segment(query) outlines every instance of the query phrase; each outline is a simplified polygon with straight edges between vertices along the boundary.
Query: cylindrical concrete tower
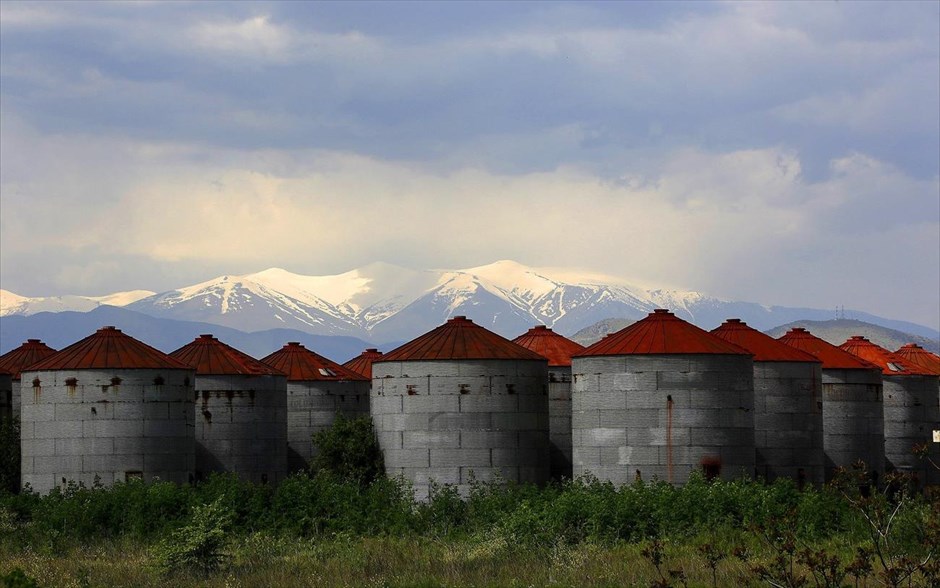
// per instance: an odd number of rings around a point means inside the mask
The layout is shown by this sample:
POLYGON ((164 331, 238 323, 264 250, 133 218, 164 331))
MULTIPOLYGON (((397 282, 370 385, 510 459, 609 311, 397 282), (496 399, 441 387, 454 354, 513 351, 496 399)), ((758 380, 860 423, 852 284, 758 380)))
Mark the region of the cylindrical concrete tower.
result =
POLYGON ((194 464, 194 436, 193 369, 113 327, 105 327, 88 337, 30 366, 21 375, 28 387, 22 398, 22 482, 42 494, 71 480, 89 485, 99 481, 105 485, 136 478, 184 483, 192 481, 194 464))
POLYGON ((343 364, 343 366, 367 378, 371 381, 372 375, 372 363, 384 354, 375 348, 368 348, 358 356, 349 360, 343 364))
POLYGON ((683 485, 693 470, 703 471, 707 477, 734 478, 753 475, 755 462, 753 365, 750 353, 674 316, 670 311, 659 309, 644 319, 595 343, 572 359, 572 416, 574 476, 590 472, 600 479, 619 484, 655 478, 683 485))
POLYGON ((9 405, 13 416, 20 417, 21 395, 21 373, 23 369, 55 353, 54 349, 43 343, 38 339, 29 339, 19 347, 12 350, 0 357, 0 371, 5 371, 12 375, 9 391, 9 405))
POLYGON ((823 485, 825 469, 822 394, 822 364, 814 356, 789 346, 747 325, 739 319, 729 319, 711 333, 750 352, 754 362, 756 474, 770 482, 782 476, 793 480, 801 487, 807 483, 819 486, 823 485))
POLYGON ((826 459, 826 482, 830 481, 838 467, 849 467, 860 459, 867 464, 872 474, 873 481, 877 482, 884 473, 884 420, 881 375, 878 367, 851 354, 813 335, 804 328, 794 328, 777 340, 813 355, 822 362, 822 385, 824 448, 826 459))
POLYGON ((234 472, 242 479, 258 483, 277 483, 287 475, 287 379, 283 373, 223 343, 211 335, 202 335, 192 342, 171 353, 170 356, 195 369, 195 452, 195 473, 197 481, 212 472, 234 472))
POLYGON ((309 468, 317 452, 312 439, 314 433, 327 429, 332 425, 338 413, 352 418, 369 415, 369 392, 370 380, 306 348, 298 342, 290 342, 281 349, 260 360, 287 375, 288 439, 288 471, 292 472, 309 468))
POLYGON ((876 365, 882 369, 885 449, 886 471, 896 470, 914 475, 921 484, 937 483, 934 469, 929 467, 928 463, 915 454, 915 446, 926 445, 930 456, 936 463, 940 463, 940 444, 933 442, 932 433, 940 419, 937 401, 938 377, 925 368, 879 346, 862 336, 854 336, 842 344, 840 348, 876 365))
POLYGON ((513 342, 534 351, 548 360, 549 435, 550 439, 550 471, 552 479, 572 478, 571 405, 571 356, 586 349, 583 346, 554 332, 550 329, 540 325, 517 337, 513 342))
POLYGON ((483 328, 462 316, 456 316, 437 328, 386 354, 373 362, 372 413, 389 476, 401 475, 413 483, 419 500, 427 497, 431 481, 455 485, 461 494, 468 495, 471 480, 490 481, 499 478, 508 481, 542 483, 549 478, 547 359, 483 328))

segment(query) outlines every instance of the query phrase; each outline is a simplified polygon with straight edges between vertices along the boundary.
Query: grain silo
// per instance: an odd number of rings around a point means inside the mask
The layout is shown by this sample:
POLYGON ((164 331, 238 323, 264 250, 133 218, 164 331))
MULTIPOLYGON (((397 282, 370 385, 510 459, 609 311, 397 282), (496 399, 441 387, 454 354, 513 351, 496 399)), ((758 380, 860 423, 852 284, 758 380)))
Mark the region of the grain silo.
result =
POLYGON ((926 445, 935 462, 940 463, 939 444, 933 443, 932 432, 940 419, 937 400, 938 377, 925 368, 879 346, 862 336, 853 336, 842 344, 840 348, 878 366, 882 371, 885 449, 885 465, 887 471, 896 470, 914 475, 922 483, 933 483, 937 481, 926 461, 915 455, 914 446, 926 445))
POLYGON ((603 339, 572 358, 572 416, 574 476, 590 472, 598 478, 620 484, 655 478, 684 485, 692 471, 700 470, 708 477, 730 479, 753 474, 755 461, 753 363, 748 352, 674 316, 669 310, 658 309, 647 317, 603 339))
POLYGON ((375 348, 368 348, 362 352, 359 356, 351 359, 343 364, 343 366, 371 380, 372 376, 372 363, 384 354, 375 348))
POLYGON ((23 369, 57 352, 38 339, 28 339, 25 343, 0 357, 0 371, 5 371, 12 375, 8 393, 10 398, 9 405, 13 415, 19 417, 20 413, 21 397, 20 391, 21 387, 21 373, 23 369))
POLYGON ((182 483, 192 481, 194 464, 194 436, 193 369, 111 326, 105 328, 28 367, 21 375, 29 388, 22 396, 22 482, 42 494, 69 481, 80 482, 90 486, 97 481, 105 485, 130 479, 161 480, 182 483))
POLYGON ((826 460, 826 482, 831 480, 836 468, 850 466, 860 460, 865 462, 872 474, 873 481, 877 482, 884 471, 884 422, 881 374, 878 367, 851 354, 813 335, 804 328, 794 328, 777 340, 811 354, 822 362, 822 386, 824 449, 826 460))
POLYGON ((290 472, 309 468, 317 452, 312 439, 314 433, 327 429, 332 425, 337 414, 342 414, 351 418, 369 415, 369 392, 370 380, 306 348, 298 342, 290 342, 281 349, 260 360, 287 375, 288 452, 287 465, 290 472))
POLYGON ((940 376, 940 357, 926 350, 919 345, 911 343, 903 346, 895 352, 897 355, 927 370, 930 374, 940 376))
POLYGON ((455 485, 461 494, 467 495, 472 479, 491 481, 500 478, 507 481, 541 483, 549 478, 547 368, 546 358, 491 332, 462 316, 456 316, 437 328, 386 354, 373 363, 372 414, 389 476, 401 475, 414 484, 416 495, 421 499, 427 497, 431 481, 455 485))
POLYGON ((212 472, 234 472, 242 479, 258 483, 277 483, 287 475, 287 384, 286 375, 209 335, 201 335, 192 342, 171 353, 170 356, 195 369, 195 474, 197 481, 212 472))
POLYGON ((584 350, 583 346, 553 331, 545 326, 539 325, 513 340, 513 342, 534 351, 548 360, 549 435, 550 439, 550 471, 552 479, 572 478, 571 406, 571 356, 584 350))
POLYGON ((739 319, 729 319, 711 333, 748 351, 753 355, 754 377, 755 463, 757 475, 771 481, 781 477, 790 478, 802 487, 806 483, 821 486, 824 481, 825 466, 822 403, 822 364, 814 356, 787 345, 747 325, 739 319))

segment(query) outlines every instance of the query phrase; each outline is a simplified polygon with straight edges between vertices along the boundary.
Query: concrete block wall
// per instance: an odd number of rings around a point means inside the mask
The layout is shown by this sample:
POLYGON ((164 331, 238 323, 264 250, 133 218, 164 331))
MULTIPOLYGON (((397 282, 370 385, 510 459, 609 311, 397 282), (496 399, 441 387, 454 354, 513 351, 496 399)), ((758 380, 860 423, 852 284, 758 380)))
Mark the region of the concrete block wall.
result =
POLYGON ((149 481, 157 478, 178 483, 191 482, 194 470, 194 433, 193 372, 189 370, 90 370, 23 372, 21 381, 26 387, 22 396, 21 425, 22 483, 41 493, 45 493, 70 481, 91 485, 97 481, 105 485, 138 477, 149 481))
POLYGON ((552 479, 572 478, 571 387, 571 368, 550 366, 548 388, 549 410, 550 464, 550 474, 552 479))
POLYGON ((789 478, 800 484, 823 485, 825 476, 822 386, 822 364, 809 362, 754 362, 756 474, 771 482, 780 476, 789 478))
POLYGON ((12 404, 12 388, 13 384, 12 375, 0 373, 0 418, 8 418, 14 415, 12 404))
POLYGON ((898 470, 916 475, 921 484, 936 484, 938 476, 934 468, 929 467, 926 461, 917 457, 913 452, 913 446, 926 444, 935 463, 940 463, 940 444, 932 442, 932 431, 938 427, 937 376, 891 376, 883 375, 883 400, 886 471, 898 470))
POLYGON ((265 375, 197 375, 195 379, 195 470, 197 480, 213 472, 234 472, 242 479, 258 483, 277 483, 287 476, 287 384, 285 376, 265 375))
POLYGON ((572 368, 572 435, 574 476, 590 473, 603 480, 619 484, 632 483, 638 476, 645 480, 658 479, 684 485, 693 470, 703 470, 726 479, 753 474, 755 461, 753 365, 750 356, 712 355, 636 355, 574 358, 572 368))
POLYGON ((542 483, 549 478, 549 408, 546 361, 475 360, 470 361, 374 362, 371 402, 372 416, 389 477, 401 475, 412 482, 418 499, 427 499, 431 481, 455 485, 461 494, 468 495, 472 480, 491 481, 499 478, 508 481, 542 483))
POLYGON ((882 376, 879 370, 849 369, 823 369, 822 391, 823 399, 824 450, 826 462, 826 481, 830 481, 837 468, 850 466, 858 460, 864 461, 880 481, 885 471, 885 450, 883 396, 882 376))
POLYGON ((369 397, 370 381, 288 381, 287 386, 287 432, 288 448, 287 463, 288 471, 292 472, 309 468, 317 452, 312 440, 312 434, 331 427, 338 413, 352 418, 369 415, 369 397))

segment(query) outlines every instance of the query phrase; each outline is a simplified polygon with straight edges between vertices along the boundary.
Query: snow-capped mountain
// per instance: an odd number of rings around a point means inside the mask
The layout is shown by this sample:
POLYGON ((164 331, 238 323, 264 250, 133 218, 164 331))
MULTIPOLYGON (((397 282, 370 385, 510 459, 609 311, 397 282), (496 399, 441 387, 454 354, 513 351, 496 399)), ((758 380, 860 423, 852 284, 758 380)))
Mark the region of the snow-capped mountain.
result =
POLYGON ((513 336, 525 330, 539 322, 568 333, 608 316, 640 317, 665 302, 704 300, 698 293, 665 291, 653 292, 630 286, 610 276, 577 275, 569 271, 527 267, 512 261, 501 261, 470 269, 418 271, 379 263, 334 276, 302 276, 277 268, 241 276, 225 276, 130 303, 127 308, 155 316, 213 323, 246 330, 260 330, 275 326, 299 329, 319 334, 352 335, 382 341, 407 338, 434 327, 451 316, 463 314, 500 333, 513 336))
POLYGON ((72 295, 49 297, 24 297, 0 288, 0 317, 14 315, 30 315, 42 312, 60 312, 67 311, 88 312, 102 305, 122 307, 147 297, 154 296, 154 292, 146 290, 137 290, 115 293, 103 296, 82 296, 72 295))
MULTIPOLYGON (((514 337, 535 324, 545 324, 566 335, 610 317, 639 319, 656 308, 666 308, 704 328, 713 328, 729 317, 741 318, 759 330, 796 320, 824 320, 832 318, 832 310, 773 307, 753 303, 722 300, 698 292, 644 288, 615 277, 559 268, 533 268, 511 261, 499 261, 488 265, 460 270, 415 270, 378 262, 337 275, 305 276, 275 268, 240 276, 226 276, 163 293, 144 296, 147 292, 115 294, 109 297, 64 297, 53 299, 25 299, 3 291, 2 314, 28 314, 41 306, 39 301, 62 300, 61 309, 46 301, 42 310, 89 310, 100 304, 116 305, 153 316, 222 325, 245 331, 287 328, 320 335, 348 335, 376 342, 405 341, 440 324, 450 316, 463 315, 505 336, 514 337)), ((936 333, 926 327, 853 311, 852 317, 936 338, 936 333)))

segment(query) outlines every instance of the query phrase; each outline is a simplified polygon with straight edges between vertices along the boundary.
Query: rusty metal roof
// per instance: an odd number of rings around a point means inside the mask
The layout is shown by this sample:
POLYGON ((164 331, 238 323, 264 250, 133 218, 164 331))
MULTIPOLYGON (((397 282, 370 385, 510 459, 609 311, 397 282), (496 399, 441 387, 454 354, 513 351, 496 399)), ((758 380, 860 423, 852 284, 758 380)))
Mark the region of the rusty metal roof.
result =
POLYGON ((602 339, 574 356, 597 356, 620 355, 697 354, 750 355, 749 352, 677 317, 666 309, 657 309, 645 318, 625 328, 602 339))
POLYGON ((280 349, 260 360, 287 375, 288 381, 365 381, 369 379, 362 375, 338 364, 306 348, 298 342, 289 342, 280 349))
POLYGON ((210 334, 203 334, 188 344, 170 353, 170 356, 194 368, 197 375, 249 375, 253 376, 268 375, 285 375, 274 368, 220 341, 210 334))
POLYGON ((375 360, 376 362, 393 361, 443 360, 494 359, 547 361, 542 356, 510 341, 474 323, 464 316, 455 316, 442 325, 407 343, 375 360))
POLYGON ((819 359, 810 354, 785 344, 749 326, 741 320, 734 318, 729 320, 710 332, 714 335, 739 346, 752 353, 754 361, 773 362, 805 362, 820 363, 819 359))
POLYGON ((100 329, 93 334, 27 367, 24 371, 90 369, 192 369, 187 365, 136 339, 111 326, 107 326, 100 329))
POLYGON ((11 374, 14 381, 20 379, 20 374, 23 368, 35 363, 42 359, 56 353, 56 350, 43 343, 38 339, 29 339, 19 347, 12 350, 0 357, 0 369, 11 374))
POLYGON ((370 379, 372 378, 372 362, 383 355, 381 352, 374 348, 368 348, 362 352, 359 356, 351 359, 343 364, 343 366, 370 379))
POLYGON ((548 359, 548 365, 555 367, 566 367, 571 366, 571 356, 585 350, 585 347, 565 337, 542 325, 538 325, 516 338, 512 342, 531 350, 548 359))
POLYGON ((940 375, 940 357, 926 350, 922 347, 916 344, 911 343, 903 346, 894 353, 912 363, 914 363, 925 369, 932 375, 940 375))
POLYGON ((842 344, 840 348, 878 366, 886 376, 914 375, 932 375, 924 368, 872 342, 864 336, 852 336, 842 344))
POLYGON ((821 361, 823 369, 878 369, 878 366, 855 356, 826 341, 815 336, 804 328, 793 328, 784 335, 777 339, 781 342, 811 354, 821 361))

